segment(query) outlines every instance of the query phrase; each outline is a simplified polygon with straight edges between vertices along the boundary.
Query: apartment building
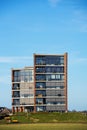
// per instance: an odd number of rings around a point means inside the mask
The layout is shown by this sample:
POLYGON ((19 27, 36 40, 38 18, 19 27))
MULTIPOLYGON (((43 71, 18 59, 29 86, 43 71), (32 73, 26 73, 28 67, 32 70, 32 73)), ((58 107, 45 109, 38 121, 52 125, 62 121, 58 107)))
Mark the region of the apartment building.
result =
POLYGON ((50 55, 38 54, 34 54, 34 67, 26 67, 22 69, 12 69, 12 112, 37 112, 41 111, 52 112, 63 112, 67 111, 68 107, 67 95, 67 53, 60 55, 50 55))
POLYGON ((35 94, 35 98, 34 111, 42 111, 55 112, 55 111, 62 112, 60 111, 64 112, 67 111, 67 53, 63 54, 65 55, 48 55, 34 54, 34 78, 35 94))
POLYGON ((34 109, 34 72, 33 67, 26 67, 22 69, 12 69, 12 112, 22 112, 33 111, 34 109))

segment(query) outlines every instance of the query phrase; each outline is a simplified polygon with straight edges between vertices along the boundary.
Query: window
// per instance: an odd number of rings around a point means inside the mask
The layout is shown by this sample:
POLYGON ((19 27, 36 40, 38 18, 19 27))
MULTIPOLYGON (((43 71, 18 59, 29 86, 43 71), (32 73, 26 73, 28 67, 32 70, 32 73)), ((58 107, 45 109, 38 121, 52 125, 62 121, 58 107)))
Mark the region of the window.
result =
POLYGON ((45 80, 45 78, 46 80, 45 75, 36 75, 36 80, 45 80))
POLYGON ((21 70, 21 82, 28 82, 33 80, 32 77, 33 73, 32 75, 33 71, 31 70, 21 70))
POLYGON ((43 106, 37 106, 36 109, 38 111, 45 111, 47 109, 43 106))
POLYGON ((17 90, 21 89, 20 88, 19 84, 14 84, 13 87, 13 89, 17 90))
POLYGON ((55 79, 55 75, 51 75, 51 79, 55 79))
POLYGON ((29 75, 31 76, 33 74, 31 69, 30 71, 29 69, 29 75))
POLYGON ((14 91, 13 93, 13 97, 20 97, 20 92, 18 91, 14 91))
POLYGON ((30 77, 29 75, 29 81, 32 81, 33 80, 31 75, 30 77))
POLYGON ((36 88, 45 88, 45 83, 43 82, 39 83, 36 83, 36 88))
POLYGON ((46 67, 46 73, 50 73, 51 71, 51 67, 46 67))
POLYGON ((18 99, 14 99, 12 104, 15 105, 20 105, 20 100, 18 99))
POLYGON ((37 67, 36 69, 36 73, 45 73, 45 67, 37 67))
POLYGON ((20 82, 20 71, 16 70, 18 71, 14 71, 14 82, 20 82))
POLYGON ((64 74, 61 74, 61 80, 64 80, 64 74))
POLYGON ((45 63, 45 57, 39 56, 41 57, 36 57, 36 65, 44 65, 45 63))
POLYGON ((56 74, 56 79, 59 80, 60 80, 60 74, 58 74, 57 76, 56 74))
POLYGON ((61 56, 60 59, 60 64, 64 64, 64 56, 61 56))
POLYGON ((43 99, 39 98, 41 99, 36 99, 36 104, 43 104, 43 99))
POLYGON ((20 76, 20 71, 16 70, 18 71, 15 70, 14 73, 15 78, 16 77, 20 76))
POLYGON ((50 75, 46 75, 46 80, 49 81, 51 80, 51 76, 50 75))

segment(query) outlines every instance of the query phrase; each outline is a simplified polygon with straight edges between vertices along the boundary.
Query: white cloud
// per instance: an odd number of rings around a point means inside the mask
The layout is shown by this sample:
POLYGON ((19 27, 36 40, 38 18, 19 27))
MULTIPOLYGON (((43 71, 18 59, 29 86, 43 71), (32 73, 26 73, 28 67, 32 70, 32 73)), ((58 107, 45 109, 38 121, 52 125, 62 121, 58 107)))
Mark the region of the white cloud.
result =
POLYGON ((0 57, 0 63, 12 63, 24 61, 28 60, 32 60, 33 59, 32 55, 31 57, 0 57))
POLYGON ((47 1, 51 4, 50 5, 54 7, 58 5, 57 4, 62 0, 49 0, 47 1))

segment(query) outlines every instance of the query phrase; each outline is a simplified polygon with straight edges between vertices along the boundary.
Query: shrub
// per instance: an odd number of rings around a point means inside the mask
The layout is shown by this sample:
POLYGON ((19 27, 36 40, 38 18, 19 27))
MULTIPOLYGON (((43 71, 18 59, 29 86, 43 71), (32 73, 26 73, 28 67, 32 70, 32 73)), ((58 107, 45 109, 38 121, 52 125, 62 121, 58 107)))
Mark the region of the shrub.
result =
POLYGON ((3 118, 6 120, 10 120, 12 118, 8 117, 3 118))

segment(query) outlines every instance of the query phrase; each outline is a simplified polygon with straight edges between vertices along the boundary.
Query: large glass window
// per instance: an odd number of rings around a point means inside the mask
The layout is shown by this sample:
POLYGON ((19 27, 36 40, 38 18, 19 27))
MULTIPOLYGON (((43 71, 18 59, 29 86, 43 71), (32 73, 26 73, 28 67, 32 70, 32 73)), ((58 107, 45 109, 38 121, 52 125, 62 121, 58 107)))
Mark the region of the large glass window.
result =
POLYGON ((46 56, 46 64, 50 65, 54 64, 52 65, 59 65, 64 64, 64 57, 62 56, 46 56))
POLYGON ((41 56, 40 57, 36 57, 36 65, 44 65, 45 63, 45 57, 41 56))
POLYGON ((45 88, 45 83, 43 82, 37 82, 36 84, 36 88, 45 88))
POLYGON ((39 80, 37 81, 42 80, 46 80, 45 75, 36 75, 36 80, 39 80))
POLYGON ((46 81, 50 81, 51 79, 51 75, 46 75, 46 81))
POLYGON ((61 56, 60 59, 60 64, 64 64, 64 56, 61 56))
POLYGON ((59 74, 57 74, 56 77, 57 80, 60 80, 61 79, 61 75, 59 74))
POLYGON ((15 70, 14 73, 15 78, 16 77, 20 76, 20 71, 19 70, 15 70))
POLYGON ((55 80, 55 75, 52 74, 51 77, 52 80, 55 80))
POLYGON ((43 99, 41 98, 37 99, 36 100, 36 104, 43 104, 43 99))
POLYGON ((46 71, 45 72, 45 67, 36 67, 36 73, 45 73, 46 71))
POLYGON ((15 97, 20 97, 20 92, 18 91, 14 91, 12 96, 15 97))
POLYGON ((33 81, 33 71, 31 70, 22 70, 21 73, 21 82, 29 82, 33 81))
POLYGON ((15 70, 13 74, 14 74, 14 82, 20 82, 20 72, 21 71, 15 70))
POLYGON ((64 73, 64 67, 62 66, 55 67, 57 66, 53 67, 46 67, 46 73, 64 73))
POLYGON ((46 81, 59 80, 64 80, 64 74, 47 74, 46 77, 46 81))
POLYGON ((56 65, 63 65, 64 63, 64 56, 45 56, 47 57, 43 56, 40 56, 36 57, 36 62, 35 60, 37 66, 38 65, 43 65, 47 64, 48 65, 53 65, 51 64, 56 65))
POLYGON ((20 100, 18 99, 14 99, 12 105, 20 105, 20 100))
POLYGON ((18 84, 13 84, 13 89, 15 90, 19 90, 20 89, 20 85, 18 84))
POLYGON ((36 111, 45 111, 46 110, 45 106, 37 106, 36 109, 36 111))

